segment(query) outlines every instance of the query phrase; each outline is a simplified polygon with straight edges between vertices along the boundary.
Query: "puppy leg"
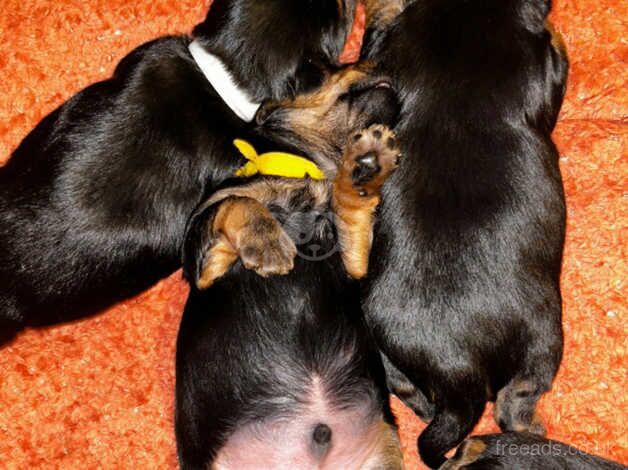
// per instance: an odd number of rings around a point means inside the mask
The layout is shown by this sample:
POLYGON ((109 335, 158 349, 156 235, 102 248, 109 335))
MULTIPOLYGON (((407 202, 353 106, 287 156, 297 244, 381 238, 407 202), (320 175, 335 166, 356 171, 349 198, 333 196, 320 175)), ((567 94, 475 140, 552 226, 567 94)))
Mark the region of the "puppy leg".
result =
POLYGON ((494 419, 503 431, 525 431, 541 435, 545 433, 544 427, 536 412, 537 402, 543 394, 550 390, 562 357, 562 330, 560 322, 560 303, 559 296, 555 295, 553 301, 550 297, 546 304, 553 305, 554 310, 543 312, 542 319, 547 320, 534 322, 531 326, 535 328, 532 336, 533 340, 528 346, 525 361, 521 369, 504 388, 498 391, 494 412, 494 419))
POLYGON ((541 386, 534 380, 517 378, 512 380, 509 384, 498 392, 497 399, 495 404, 494 415, 495 420, 503 432, 513 431, 522 432, 529 432, 540 435, 545 435, 545 429, 540 419, 536 413, 536 405, 541 396, 547 389, 541 386))
POLYGON ((473 429, 482 416, 486 403, 485 396, 486 392, 481 386, 474 387, 469 384, 465 384, 457 395, 449 395, 446 402, 437 404, 436 414, 427 427, 419 437, 418 442, 419 452, 422 459, 430 468, 439 468, 446 460, 446 453, 460 444, 473 429))
POLYGON ((394 394, 413 410, 416 415, 423 421, 428 423, 434 418, 435 412, 435 407, 419 389, 400 371, 395 367, 385 354, 381 353, 382 360, 386 371, 386 380, 390 391, 394 394))
POLYGON ((184 266, 191 264, 196 267, 192 269, 186 268, 186 276, 200 289, 205 289, 211 286, 215 280, 224 275, 235 261, 240 258, 244 266, 265 277, 277 274, 287 274, 292 268, 297 251, 293 242, 267 208, 255 199, 237 196, 231 196, 222 200, 217 208, 206 210, 192 222, 192 230, 200 240, 196 249, 189 247, 184 251, 194 253, 195 260, 189 260, 190 256, 184 255, 184 266))
POLYGON ((469 438, 459 446, 454 457, 440 467, 440 470, 455 470, 467 468, 467 466, 472 464, 482 457, 483 452, 489 447, 481 439, 473 438, 469 438))
POLYGON ((382 125, 375 125, 352 136, 349 144, 346 148, 336 177, 333 184, 332 197, 341 248, 341 255, 348 273, 355 279, 360 279, 366 275, 368 268, 368 261, 372 240, 372 233, 375 210, 380 200, 380 192, 382 185, 398 164, 401 155, 392 131, 382 125))

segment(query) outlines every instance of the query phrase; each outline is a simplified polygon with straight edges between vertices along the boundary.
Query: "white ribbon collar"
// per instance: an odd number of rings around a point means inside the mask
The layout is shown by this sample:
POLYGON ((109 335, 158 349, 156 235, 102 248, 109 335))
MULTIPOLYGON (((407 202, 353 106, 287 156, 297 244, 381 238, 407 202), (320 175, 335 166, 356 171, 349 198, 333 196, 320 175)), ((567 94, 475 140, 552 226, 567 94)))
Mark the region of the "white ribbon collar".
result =
POLYGON ((225 65, 220 58, 206 51, 199 41, 195 39, 188 47, 191 54, 200 69, 222 99, 237 116, 242 120, 246 122, 250 122, 254 119, 255 115, 261 104, 252 102, 245 90, 238 86, 225 65))

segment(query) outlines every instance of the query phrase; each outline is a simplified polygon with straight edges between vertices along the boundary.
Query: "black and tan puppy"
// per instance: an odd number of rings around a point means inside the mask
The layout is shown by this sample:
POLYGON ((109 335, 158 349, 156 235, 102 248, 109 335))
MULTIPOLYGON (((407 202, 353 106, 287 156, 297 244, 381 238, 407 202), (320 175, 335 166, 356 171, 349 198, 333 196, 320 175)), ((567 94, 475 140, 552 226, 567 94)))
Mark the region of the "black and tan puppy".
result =
MULTIPOLYGON (((421 0, 409 5, 385 34, 376 39, 366 55, 375 73, 389 76, 402 104, 401 121, 396 129, 405 157, 399 170, 384 187, 380 223, 376 228, 371 265, 364 303, 366 320, 381 349, 391 389, 430 424, 419 438, 420 455, 434 469, 444 463, 446 452, 459 444, 478 421, 488 400, 496 400, 495 419, 503 430, 543 432, 535 411, 538 398, 550 389, 562 356, 561 298, 559 284, 565 222, 565 208, 557 151, 550 137, 563 99, 567 69, 566 53, 546 25, 550 0, 421 0)), ((343 107, 354 85, 345 72, 330 78, 319 92, 264 106, 261 132, 301 147, 315 156, 343 116, 343 107), (311 122, 328 123, 309 128, 311 122)))
POLYGON ((454 457, 442 466, 440 470, 589 470, 626 470, 626 466, 586 453, 578 449, 557 441, 550 440, 534 434, 509 432, 510 433, 475 436, 466 440, 459 448, 454 457))
POLYGON ((394 470, 402 468, 401 450, 389 406, 383 366, 377 350, 363 322, 357 286, 350 281, 344 269, 360 277, 366 272, 373 220, 382 183, 399 162, 399 152, 391 132, 382 126, 373 126, 353 136, 341 160, 332 159, 338 167, 332 183, 308 179, 300 180, 264 177, 242 187, 222 189, 200 207, 192 217, 184 252, 184 270, 193 287, 181 323, 177 345, 176 430, 180 462, 183 469, 211 468, 223 470, 292 469, 394 470), (290 272, 285 276, 263 278, 244 266, 264 274, 267 267, 273 272, 290 272))
POLYGON ((123 298, 134 295, 177 268, 186 222, 194 208, 244 162, 231 145, 234 138, 249 138, 249 122, 262 99, 280 99, 320 84, 326 69, 334 65, 353 21, 355 5, 353 1, 324 0, 306 3, 288 0, 215 0, 205 21, 194 29, 193 37, 165 37, 141 46, 122 60, 111 78, 83 90, 44 119, 23 141, 5 167, 0 169, 0 344, 25 326, 54 323, 93 313, 123 298))

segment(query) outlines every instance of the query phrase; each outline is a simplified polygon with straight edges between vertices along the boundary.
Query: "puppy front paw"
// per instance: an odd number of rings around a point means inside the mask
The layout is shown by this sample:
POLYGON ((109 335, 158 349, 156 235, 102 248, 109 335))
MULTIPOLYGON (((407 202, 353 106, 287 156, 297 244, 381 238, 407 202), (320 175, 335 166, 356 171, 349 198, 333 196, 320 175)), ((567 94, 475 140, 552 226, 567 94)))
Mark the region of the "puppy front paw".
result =
POLYGON ((207 289, 218 279, 227 273, 231 266, 240 258, 244 267, 253 270, 263 277, 286 274, 292 270, 297 252, 295 245, 266 206, 255 199, 245 196, 235 195, 224 198, 215 211, 211 205, 195 216, 193 225, 196 229, 192 232, 202 241, 201 246, 194 250, 194 243, 185 248, 187 252, 196 253, 195 262, 202 261, 194 268, 187 267, 188 277, 190 272, 194 273, 195 284, 198 289, 207 289), (197 236, 204 232, 206 236, 197 236))
POLYGON ((383 184, 400 162, 401 156, 395 136, 390 129, 382 125, 374 125, 353 135, 345 150, 338 173, 334 181, 332 196, 341 248, 341 255, 347 272, 355 279, 363 278, 367 273, 369 256, 372 239, 372 230, 375 210, 380 200, 380 191, 383 184))
POLYGON ((395 135, 388 127, 381 125, 374 125, 352 135, 343 157, 343 170, 350 176, 352 184, 359 195, 364 197, 378 193, 383 183, 399 164, 402 157, 395 135))
POLYGON ((284 275, 290 272, 294 266, 294 259, 297 253, 296 246, 280 225, 278 221, 272 217, 259 215, 242 229, 238 236, 237 249, 240 259, 245 267, 264 277, 275 275, 284 275))
POLYGON ((545 436, 546 434, 546 429, 541 419, 538 415, 535 414, 530 425, 527 430, 529 432, 536 435, 545 436))

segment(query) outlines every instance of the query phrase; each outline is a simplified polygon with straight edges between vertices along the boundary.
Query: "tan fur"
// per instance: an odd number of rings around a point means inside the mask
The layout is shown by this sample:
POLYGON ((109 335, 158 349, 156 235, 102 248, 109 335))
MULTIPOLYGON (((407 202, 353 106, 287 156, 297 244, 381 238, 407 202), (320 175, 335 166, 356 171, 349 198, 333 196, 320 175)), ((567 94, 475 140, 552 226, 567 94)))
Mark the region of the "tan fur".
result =
MULTIPOLYGON (((245 225, 257 216, 273 217, 263 205, 272 203, 280 205, 287 203, 293 192, 307 188, 314 199, 315 206, 327 204, 330 198, 330 186, 328 182, 308 180, 295 180, 274 178, 255 182, 245 186, 225 189, 218 192, 208 200, 207 205, 221 203, 212 228, 213 232, 223 234, 209 252, 204 263, 203 274, 197 284, 200 289, 208 288, 214 281, 225 273, 238 257, 235 241, 245 225), (264 215, 258 206, 249 203, 250 199, 256 202, 267 211, 264 215)), ((351 183, 350 166, 346 166, 344 170, 339 173, 334 181, 332 203, 336 214, 337 226, 343 262, 349 275, 357 279, 364 277, 368 269, 368 258, 372 241, 373 214, 379 202, 379 196, 361 197, 351 183)))
POLYGON ((356 279, 362 279, 368 273, 368 260, 372 242, 373 222, 373 216, 380 199, 378 195, 367 197, 360 197, 355 192, 355 188, 345 183, 342 178, 334 184, 333 199, 333 204, 341 249, 341 256, 346 269, 350 276, 356 279))
POLYGON ((237 251, 235 243, 237 233, 259 209, 257 202, 249 199, 231 199, 221 204, 214 219, 211 229, 215 234, 219 234, 217 241, 206 255, 201 276, 197 282, 197 288, 204 289, 210 287, 216 279, 222 276, 237 259, 237 251))
POLYGON ((333 182, 304 179, 264 178, 244 186, 224 189, 218 192, 205 203, 205 207, 221 203, 211 228, 218 239, 207 255, 201 278, 198 282, 199 288, 207 288, 219 277, 223 275, 239 256, 245 266, 263 276, 274 274, 283 274, 292 269, 296 248, 265 206, 272 204, 287 207, 294 192, 307 192, 305 198, 312 198, 315 206, 327 205, 331 201, 335 213, 342 260, 349 275, 358 280, 367 275, 372 236, 375 210, 380 201, 380 188, 398 163, 399 156, 394 134, 386 126, 375 125, 354 135, 346 149, 333 182), (360 166, 357 160, 368 154, 376 156, 377 171, 362 182, 354 182, 353 173, 360 166), (263 232, 254 229, 254 222, 265 227, 263 232), (244 246, 255 255, 243 256, 244 246))
MULTIPOLYGON (((365 276, 368 268, 368 257, 372 240, 373 213, 380 199, 376 196, 367 198, 359 196, 351 181, 350 168, 348 165, 336 178, 333 185, 333 205, 335 212, 343 262, 349 275, 357 279, 365 276)), ((263 205, 272 203, 280 205, 287 204, 292 192, 302 190, 307 187, 314 198, 317 206, 325 204, 330 200, 329 183, 310 180, 284 179, 274 178, 257 181, 245 186, 224 189, 216 193, 206 204, 211 205, 223 200, 213 225, 214 233, 229 231, 232 240, 247 221, 253 218, 254 214, 249 214, 245 217, 242 211, 251 206, 234 205, 230 198, 236 197, 252 199, 263 205), (236 220, 236 216, 240 218, 239 223, 231 223, 228 227, 224 226, 223 220, 231 221, 236 220)), ((203 288, 209 287, 215 280, 223 275, 237 258, 237 252, 228 237, 210 249, 203 271, 203 288)))
POLYGON ((327 203, 329 199, 329 182, 322 180, 301 179, 283 178, 263 178, 246 185, 230 188, 226 188, 215 193, 204 205, 209 206, 228 198, 236 196, 251 198, 263 204, 274 203, 278 205, 282 205, 287 204, 292 192, 302 190, 306 187, 313 198, 315 206, 320 206, 327 203))
MULTIPOLYGON (((368 258, 372 241, 373 214, 379 202, 379 196, 361 197, 352 185, 350 172, 352 168, 349 162, 336 177, 333 184, 333 205, 336 215, 338 233, 340 241, 342 259, 349 275, 357 279, 364 277, 368 269, 368 258)), ((233 206, 229 199, 233 197, 249 198, 265 205, 272 203, 280 205, 287 203, 293 192, 307 188, 314 199, 316 206, 327 204, 330 198, 330 184, 325 181, 270 178, 254 182, 245 186, 224 189, 218 192, 208 200, 207 206, 223 201, 215 220, 213 228, 215 233, 230 230, 232 240, 247 221, 253 218, 253 213, 245 217, 241 211, 250 206, 233 206), (223 226, 222 220, 235 220, 237 213, 240 223, 231 223, 228 228, 223 226), (230 218, 225 218, 225 214, 230 214, 230 218)), ((237 258, 237 250, 226 240, 211 249, 204 268, 204 289, 223 275, 237 258), (231 252, 227 248, 232 247, 231 252)))
POLYGON ((522 423, 515 423, 513 426, 514 431, 519 432, 528 432, 539 435, 544 436, 546 433, 545 427, 542 420, 539 415, 535 413, 529 425, 522 423))
POLYGON ((345 0, 337 0, 337 4, 338 14, 340 18, 344 18, 345 14, 345 0))
POLYGON ((373 68, 372 64, 363 61, 362 63, 346 68, 339 72, 329 76, 320 88, 313 92, 296 96, 294 99, 281 101, 276 104, 282 108, 303 109, 308 110, 315 108, 317 113, 321 113, 328 109, 335 103, 339 96, 347 91, 351 85, 366 78, 368 74, 373 68))
MULTIPOLYGON (((510 385, 501 389, 498 393, 495 401, 494 414, 495 418, 501 416, 504 408, 513 400, 513 396, 521 393, 528 394, 533 393, 536 388, 535 384, 527 380, 516 380, 510 385)), ((513 430, 519 432, 530 432, 539 435, 545 435, 545 428, 539 416, 535 413, 529 423, 527 415, 523 415, 519 414, 512 417, 513 421, 512 426, 513 430)))
POLYGON ((201 275, 196 284, 199 289, 203 290, 208 288, 213 284, 215 280, 223 276, 237 259, 237 253, 233 247, 224 236, 220 236, 216 243, 210 249, 205 258, 201 275))
POLYGON ((285 274, 293 268, 293 260, 296 255, 296 248, 267 208, 261 202, 249 197, 242 197, 224 196, 212 224, 211 229, 217 240, 206 255, 201 275, 197 283, 198 289, 206 289, 212 285, 215 280, 224 275, 233 263, 241 256, 245 268, 254 270, 259 274, 263 276, 274 274, 285 274), (253 249, 258 256, 257 258, 250 256, 244 257, 245 249, 253 249), (267 229, 262 232, 255 229, 255 225, 265 222, 267 229), (274 253, 269 247, 275 247, 274 253))
POLYGON ((417 390, 415 386, 409 382, 403 382, 399 381, 395 383, 394 392, 396 396, 403 397, 409 397, 415 394, 417 390))
POLYGON ((554 48, 566 55, 566 46, 563 38, 561 33, 557 31, 551 23, 548 20, 545 24, 546 29, 550 32, 551 36, 551 43, 554 48))
POLYGON ((384 29, 392 23, 403 10, 408 0, 364 0, 364 4, 365 6, 367 27, 375 27, 380 29, 384 29))
POLYGON ((332 205, 335 212, 343 262, 349 275, 356 279, 364 278, 368 271, 368 264, 373 235, 374 213, 380 201, 380 191, 383 184, 396 166, 396 160, 398 152, 395 146, 388 146, 388 139, 394 139, 394 135, 385 126, 374 126, 355 135, 356 142, 348 147, 333 185, 332 205), (380 170, 376 176, 361 187, 356 188, 352 179, 352 172, 355 167, 355 160, 361 153, 378 148, 380 170), (381 135, 379 139, 375 137, 373 131, 379 131, 381 135))
POLYGON ((394 427, 382 419, 379 425, 379 433, 377 445, 369 458, 360 466, 361 470, 403 470, 403 456, 397 431, 394 427))
POLYGON ((482 440, 475 438, 470 438, 461 445, 460 455, 456 454, 456 457, 451 459, 440 468, 440 470, 457 470, 463 468, 467 465, 471 464, 480 458, 483 452, 486 450, 487 446, 482 440))
POLYGON ((342 94, 347 93, 351 86, 368 78, 372 68, 371 64, 365 62, 358 65, 349 67, 328 77, 320 88, 314 92, 298 96, 292 100, 285 100, 268 106, 275 108, 280 108, 285 120, 283 126, 299 136, 299 140, 308 142, 311 151, 310 155, 328 176, 332 175, 339 156, 336 149, 345 144, 346 139, 350 133, 364 125, 363 116, 359 113, 348 110, 346 104, 341 104, 338 99, 342 94))

